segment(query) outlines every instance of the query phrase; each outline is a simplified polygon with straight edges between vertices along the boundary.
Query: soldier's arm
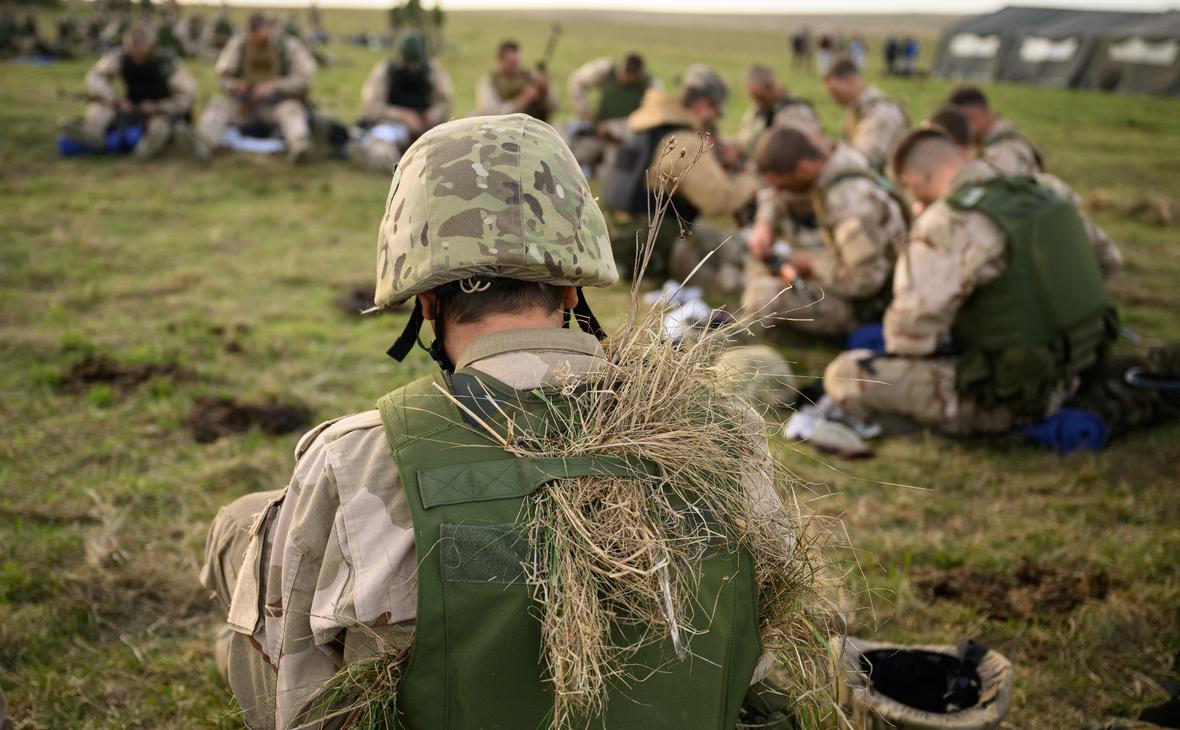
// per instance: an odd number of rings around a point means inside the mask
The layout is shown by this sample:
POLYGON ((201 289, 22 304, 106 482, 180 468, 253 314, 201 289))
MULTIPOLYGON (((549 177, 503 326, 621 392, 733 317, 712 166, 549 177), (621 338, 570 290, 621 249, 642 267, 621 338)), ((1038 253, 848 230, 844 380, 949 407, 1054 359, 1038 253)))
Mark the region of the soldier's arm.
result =
POLYGON ((601 87, 613 66, 613 60, 608 57, 602 57, 583 64, 570 75, 567 83, 572 105, 575 113, 581 118, 589 118, 592 113, 590 94, 592 89, 601 87))
POLYGON ((938 203, 926 211, 918 220, 894 271, 893 299, 884 315, 884 329, 887 353, 909 356, 925 356, 934 354, 943 338, 948 336, 959 308, 976 288, 995 279, 1002 273, 1006 252, 1006 240, 1002 231, 983 214, 966 214, 957 219, 945 203, 938 203))
POLYGON ((863 179, 851 179, 838 184, 829 192, 824 205, 829 219, 828 226, 834 250, 825 256, 816 256, 813 266, 813 278, 825 289, 840 296, 853 299, 870 296, 881 290, 889 276, 891 265, 889 236, 901 232, 896 214, 881 197, 873 184, 863 179))
POLYGON ((789 128, 794 128, 822 139, 822 123, 813 107, 807 104, 798 103, 787 106, 777 112, 773 121, 774 127, 789 128))
POLYGON ((158 103, 159 110, 165 114, 177 115, 184 114, 192 110, 196 99, 198 88, 196 80, 183 63, 176 59, 172 74, 168 81, 171 95, 158 103))
MULTIPOLYGON (((388 82, 386 61, 380 61, 373 67, 362 88, 361 95, 363 117, 372 122, 387 120, 389 108, 386 102, 386 94, 388 82)), ((394 119, 390 121, 398 121, 394 119)))
POLYGON ((853 129, 849 142, 852 146, 863 154, 874 164, 879 164, 887 159, 893 142, 904 132, 904 121, 898 118, 899 114, 892 106, 881 104, 871 114, 853 129))
POLYGON ((683 173, 687 161, 695 156, 700 147, 700 138, 690 130, 670 134, 657 149, 657 156, 664 149, 669 138, 676 137, 678 141, 677 147, 659 163, 659 173, 665 175, 684 176, 677 191, 705 216, 712 216, 736 213, 754 197, 761 185, 757 176, 749 173, 728 174, 710 150, 700 156, 687 174, 683 173), (680 152, 683 148, 687 153, 687 157, 681 159, 680 152))
POLYGON ((496 91, 491 76, 487 75, 480 79, 476 87, 476 115, 499 115, 516 113, 521 111, 514 99, 501 100, 496 91))
POLYGON ((556 113, 560 108, 560 100, 556 88, 552 85, 550 85, 547 91, 545 103, 545 107, 550 114, 556 113))
POLYGON ((306 97, 310 91, 316 72, 316 64, 315 59, 303 43, 293 38, 287 37, 283 41, 286 45, 289 68, 286 75, 276 81, 276 91, 287 97, 306 97))
POLYGON ((428 126, 435 126, 450 119, 452 113, 454 96, 453 87, 448 74, 440 68, 435 65, 432 69, 432 93, 430 106, 426 110, 424 114, 425 121, 428 126))
POLYGON ((1005 140, 984 147, 979 157, 1005 174, 1018 175, 1035 175, 1038 171, 1035 156, 1030 148, 1019 140, 1005 140))
POLYGON ((1090 240, 1103 277, 1109 279, 1122 267, 1123 258, 1119 246, 1107 233, 1084 212, 1082 200, 1066 183, 1056 176, 1046 173, 1036 175, 1037 180, 1073 202, 1082 221, 1087 235, 1090 240))
POLYGON ((93 100, 106 104, 114 105, 118 99, 118 95, 114 85, 114 79, 118 72, 120 55, 117 51, 105 55, 86 73, 85 82, 88 96, 93 100))
POLYGON ((787 194, 776 190, 768 186, 763 186, 756 192, 756 210, 754 220, 755 224, 769 224, 777 229, 781 220, 786 215, 787 209, 785 198, 787 194))
POLYGON ((219 55, 215 66, 215 70, 219 88, 226 94, 234 94, 236 90, 234 87, 239 80, 237 75, 241 62, 241 56, 243 52, 241 36, 236 36, 228 42, 219 55))

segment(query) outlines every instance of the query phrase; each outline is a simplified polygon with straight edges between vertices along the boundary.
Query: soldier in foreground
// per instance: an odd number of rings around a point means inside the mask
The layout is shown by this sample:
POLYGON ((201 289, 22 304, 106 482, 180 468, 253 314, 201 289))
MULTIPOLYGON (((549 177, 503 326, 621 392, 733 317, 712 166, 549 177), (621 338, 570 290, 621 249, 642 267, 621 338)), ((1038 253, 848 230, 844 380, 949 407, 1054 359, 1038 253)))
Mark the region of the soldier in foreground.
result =
POLYGON ((495 68, 477 82, 475 114, 480 115, 499 115, 517 113, 525 113, 546 121, 560 106, 556 92, 550 85, 547 76, 541 71, 530 71, 522 66, 520 45, 516 41, 505 40, 497 48, 495 68))
POLYGON ((875 170, 882 170, 891 153, 908 129, 910 123, 901 107, 877 88, 867 85, 858 67, 850 59, 840 59, 831 64, 823 77, 823 82, 831 98, 847 111, 844 126, 844 140, 866 157, 875 170))
POLYGON ((316 65, 309 51, 297 40, 279 35, 272 20, 255 13, 248 20, 245 32, 235 36, 226 46, 218 59, 215 69, 223 95, 213 97, 199 118, 195 153, 199 159, 209 159, 228 126, 250 124, 277 125, 287 146, 288 158, 293 163, 303 161, 310 149, 310 132, 305 102, 314 80, 316 65))
MULTIPOLYGON (((524 115, 458 120, 429 131, 408 150, 395 175, 379 235, 377 307, 415 300, 414 314, 390 353, 400 361, 413 347, 425 322, 437 337, 429 350, 442 369, 380 399, 377 409, 326 422, 303 437, 296 450, 295 473, 285 490, 246 495, 220 511, 211 527, 201 579, 228 613, 227 679, 251 729, 319 724, 326 688, 343 665, 371 656, 413 652, 397 683, 397 726, 542 728, 553 720, 557 701, 539 614, 546 607, 520 572, 534 539, 521 523, 549 481, 609 473, 632 482, 627 461, 609 456, 548 459, 520 454, 525 435, 561 427, 544 404, 562 401, 574 383, 599 383, 611 366, 596 336, 564 327, 567 320, 597 331, 580 287, 609 285, 617 280, 604 221, 571 153, 552 128, 524 115), (511 413, 516 422, 515 440, 492 440, 511 413)), ((702 726, 733 728, 751 681, 762 676, 755 576, 745 548, 714 539, 707 554, 693 561, 701 577, 691 590, 712 618, 692 640, 693 661, 669 661, 676 646, 667 626, 635 622, 631 628, 654 631, 655 642, 627 659, 661 671, 639 670, 622 692, 608 691, 608 728, 678 728, 702 726)), ((782 530, 774 540, 792 545, 788 518, 760 468, 746 462, 728 479, 751 498, 749 517, 782 530)), ((750 433, 745 458, 770 468, 761 426, 750 433)), ((711 515, 711 530, 744 534, 723 515, 711 515)), ((553 573, 542 584, 570 579, 553 573)))
POLYGON ((366 131, 356 150, 358 159, 368 168, 391 173, 409 144, 430 129, 447 120, 451 114, 453 98, 452 84, 446 73, 428 57, 426 37, 418 31, 406 31, 399 42, 398 57, 377 63, 371 72, 361 92, 363 111, 361 125, 366 131))
POLYGON ((627 118, 641 103, 647 88, 661 84, 648 74, 643 57, 631 52, 620 61, 607 57, 599 58, 582 65, 569 76, 568 85, 573 106, 578 119, 572 130, 571 150, 585 171, 591 172, 604 161, 607 155, 627 133, 627 118), (596 89, 600 92, 596 105, 592 104, 591 94, 596 89))
POLYGON ((870 168, 864 156, 845 143, 829 147, 797 129, 775 129, 764 136, 754 161, 768 186, 781 195, 810 195, 825 247, 824 252, 792 251, 786 259, 778 258, 765 242, 775 240, 773 223, 761 220, 754 225, 771 229, 749 239, 750 256, 742 309, 754 315, 780 314, 782 325, 822 336, 840 336, 848 334, 860 324, 879 321, 889 299, 892 268, 907 235, 907 219, 902 203, 896 198, 888 181, 870 168))
POLYGON ((936 128, 913 131, 898 149, 892 165, 902 184, 925 206, 896 267, 893 299, 884 317, 885 355, 859 349, 843 353, 825 370, 824 389, 847 414, 864 420, 892 413, 949 433, 998 432, 1051 415, 1076 388, 1079 375, 1101 360, 1117 328, 1112 327, 1102 280, 1120 266, 1119 250, 1101 230, 1080 213, 1065 191, 1026 177, 1007 177, 972 156, 936 128))
MULTIPOLYGON (((703 258, 725 240, 723 233, 698 224, 701 216, 736 215, 751 202, 760 184, 756 176, 745 171, 730 172, 712 151, 703 156, 680 178, 688 159, 694 156, 704 142, 703 135, 721 117, 728 92, 726 84, 710 67, 698 64, 687 69, 678 92, 650 88, 639 108, 628 117, 629 134, 604 176, 602 197, 611 219, 613 256, 625 279, 635 276, 636 233, 642 245, 646 235, 652 192, 660 189, 662 181, 674 176, 679 179, 673 205, 676 219, 661 227, 647 272, 654 280, 670 275, 682 281, 703 258)), ((743 253, 740 243, 723 246, 697 274, 692 284, 730 294, 740 290, 743 253)))
POLYGON ((961 109, 969 121, 976 150, 978 156, 1005 174, 1015 174, 1034 175, 1044 171, 1043 157, 1033 144, 1017 130, 1015 124, 992 110, 985 94, 978 87, 959 87, 948 97, 947 103, 961 109))
POLYGON ((125 34, 123 49, 104 55, 86 75, 87 94, 91 100, 86 109, 85 116, 80 126, 63 130, 67 136, 95 150, 105 148, 107 132, 117 123, 141 125, 144 133, 132 152, 139 159, 150 159, 164 151, 179 126, 187 130, 197 92, 197 83, 181 61, 156 49, 154 32, 147 25, 136 25, 125 34), (116 86, 121 82, 124 92, 121 96, 116 86))

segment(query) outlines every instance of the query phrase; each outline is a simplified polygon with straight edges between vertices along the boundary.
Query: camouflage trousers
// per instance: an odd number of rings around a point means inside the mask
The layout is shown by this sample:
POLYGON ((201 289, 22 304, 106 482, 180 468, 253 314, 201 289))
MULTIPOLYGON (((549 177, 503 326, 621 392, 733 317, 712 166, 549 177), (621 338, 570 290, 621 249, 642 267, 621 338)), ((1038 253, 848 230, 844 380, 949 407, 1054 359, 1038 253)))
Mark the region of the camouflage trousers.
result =
POLYGON ((851 350, 843 353, 827 366, 823 381, 825 392, 849 415, 868 420, 881 416, 900 416, 949 434, 994 433, 1009 431, 1014 425, 1012 414, 1005 408, 988 409, 962 397, 955 388, 956 373, 954 360, 950 358, 913 358, 889 356, 875 356, 871 350, 851 350))
POLYGON ((751 257, 746 257, 745 286, 741 302, 743 313, 751 317, 764 318, 767 326, 789 328, 806 334, 827 337, 845 336, 853 331, 858 324, 852 302, 814 286, 811 292, 815 297, 814 302, 797 288, 793 288, 763 262, 751 257))
MULTIPOLYGON (((211 524, 205 547, 204 562, 200 575, 201 584, 212 592, 224 615, 228 613, 234 590, 249 541, 249 531, 257 514, 272 500, 281 494, 281 489, 248 494, 221 508, 211 524)), ((252 645, 252 637, 230 630, 226 625, 218 636, 215 652, 219 673, 228 684, 242 709, 246 725, 251 728, 273 728, 273 700, 276 691, 275 672, 252 645)))
POLYGON ((267 124, 277 124, 289 150, 294 151, 306 150, 310 145, 310 131, 305 108, 302 102, 294 99, 287 99, 274 104, 259 104, 244 114, 241 104, 237 100, 224 96, 215 96, 208 104, 200 116, 197 126, 197 137, 212 149, 219 144, 223 134, 230 125, 239 126, 251 121, 257 121, 267 124))
MULTIPOLYGON (((176 120, 166 115, 153 115, 146 120, 143 136, 134 149, 133 154, 141 159, 149 159, 161 154, 172 138, 176 120)), ((106 133, 119 114, 113 105, 97 103, 87 104, 81 128, 82 141, 92 148, 100 150, 104 148, 106 143, 106 133)))

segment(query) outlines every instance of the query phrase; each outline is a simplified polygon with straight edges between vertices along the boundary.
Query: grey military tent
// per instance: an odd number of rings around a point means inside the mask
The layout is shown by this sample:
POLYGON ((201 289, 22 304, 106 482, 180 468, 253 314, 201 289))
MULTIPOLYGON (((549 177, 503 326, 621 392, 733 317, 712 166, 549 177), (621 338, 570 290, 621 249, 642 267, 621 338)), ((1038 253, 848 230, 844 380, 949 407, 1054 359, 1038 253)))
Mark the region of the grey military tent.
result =
POLYGON ((1175 95, 1180 91, 1180 14, 1113 11, 1082 11, 1056 8, 1008 7, 995 13, 970 18, 949 28, 943 36, 933 70, 940 77, 974 81, 1004 81, 1073 88, 1086 88, 1175 95))
POLYGON ((1120 25, 1109 30, 1098 43, 1084 72, 1074 85, 1080 88, 1180 96, 1180 12, 1172 11, 1120 25))

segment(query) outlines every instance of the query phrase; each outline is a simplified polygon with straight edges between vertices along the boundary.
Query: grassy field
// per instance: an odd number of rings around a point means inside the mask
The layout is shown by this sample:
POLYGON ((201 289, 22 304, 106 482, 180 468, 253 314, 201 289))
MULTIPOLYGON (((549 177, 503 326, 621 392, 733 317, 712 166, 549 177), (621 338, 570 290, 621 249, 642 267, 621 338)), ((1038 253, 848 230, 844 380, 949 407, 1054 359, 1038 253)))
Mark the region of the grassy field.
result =
MULTIPOLYGON (((222 157, 206 168, 176 156, 146 167, 128 160, 56 158, 53 140, 56 120, 82 111, 58 92, 79 90, 88 59, 42 67, 0 67, 0 557, 0 679, 21 728, 237 726, 212 660, 209 635, 219 616, 195 580, 206 527, 218 507, 243 493, 285 485, 298 432, 271 435, 259 428, 202 443, 192 433, 194 411, 210 416, 219 397, 256 405, 284 403, 310 408, 308 423, 371 407, 379 396, 433 367, 421 352, 398 368, 382 354, 400 328, 401 316, 361 319, 338 308, 336 299, 371 282, 376 231, 389 181, 330 160, 291 170, 279 160, 222 157)), ((816 511, 840 517, 855 552, 842 555, 855 634, 907 641, 950 642, 972 636, 1005 653, 1018 667, 1010 727, 1070 728, 1164 699, 1157 682, 1180 643, 1180 477, 1180 427, 1131 436, 1100 454, 1060 457, 1009 438, 966 443, 923 433, 884 442, 873 462, 835 463, 783 444, 782 457, 806 484, 816 511)), ((1098 192, 1120 204, 1095 215, 1123 244, 1128 264, 1111 285, 1128 325, 1151 341, 1180 338, 1178 229, 1151 222, 1135 210, 1148 195, 1180 199, 1180 108, 1173 101, 1000 86, 990 90, 995 103, 1046 149, 1050 167, 1085 196, 1098 192)), ((713 63, 737 90, 744 67, 756 60, 787 70, 785 23, 689 23, 570 15, 553 69, 559 79, 587 58, 640 48, 666 81, 693 60, 713 63)), ((471 109, 474 79, 486 70, 495 41, 513 35, 537 53, 553 18, 533 15, 451 14, 444 62, 456 85, 460 114, 471 109)), ((314 95, 322 108, 350 120, 359 112, 359 87, 378 54, 337 44, 328 49, 339 63, 320 71, 314 95)), ((945 82, 881 80, 917 119, 935 108, 951 86, 945 82)), ((841 118, 812 75, 786 75, 793 92, 815 100, 831 133, 841 118)), ((802 343, 785 353, 804 373, 819 374, 835 349, 802 343)), ((335 33, 381 28, 381 13, 326 12, 335 33)), ((626 303, 621 289, 590 294, 595 307, 617 322, 626 303)), ((898 29, 918 29, 929 52, 936 33, 930 22, 899 18, 898 29)), ((212 89, 210 64, 195 63, 205 99, 212 89)), ((734 98, 725 125, 735 126, 745 100, 734 98)))

